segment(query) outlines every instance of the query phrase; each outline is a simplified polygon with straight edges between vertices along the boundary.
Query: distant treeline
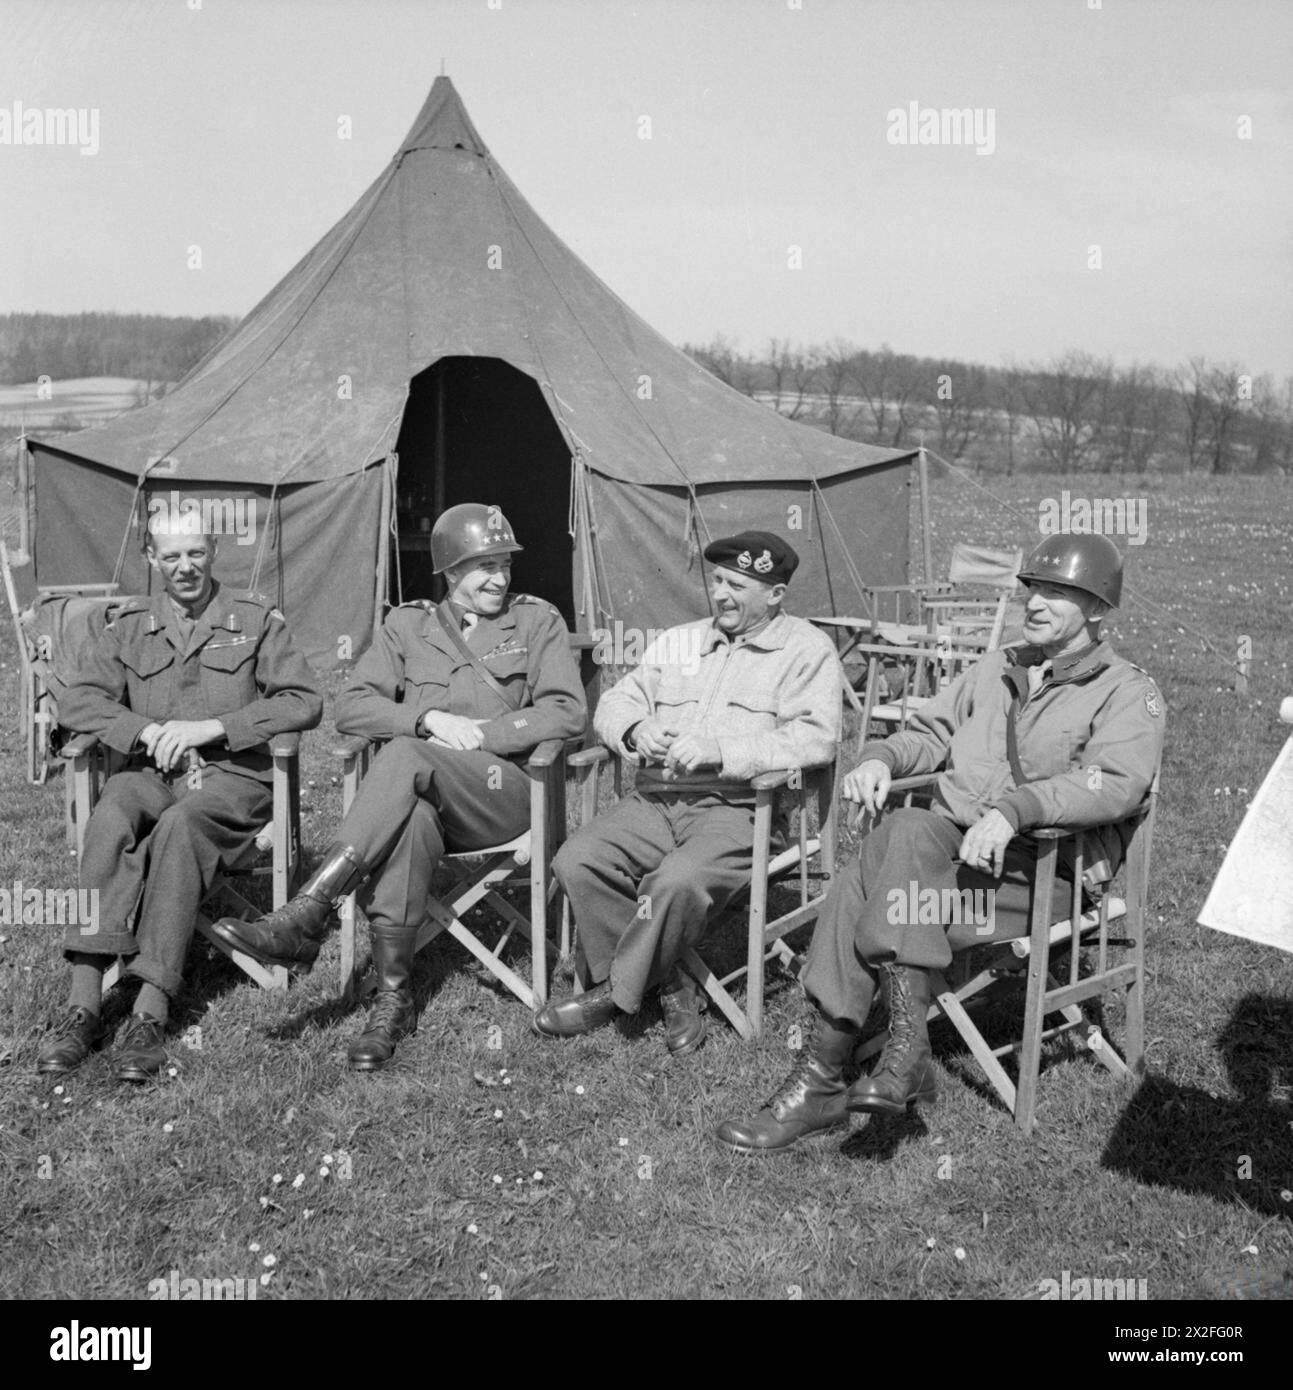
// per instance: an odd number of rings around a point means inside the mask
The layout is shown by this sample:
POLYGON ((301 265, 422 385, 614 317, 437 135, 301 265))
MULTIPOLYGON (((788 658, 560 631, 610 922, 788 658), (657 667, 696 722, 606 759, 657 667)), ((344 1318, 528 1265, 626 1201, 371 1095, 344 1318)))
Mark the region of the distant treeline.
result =
POLYGON ((230 316, 195 318, 137 314, 91 313, 60 315, 41 313, 12 313, 0 316, 0 382, 14 384, 32 382, 44 374, 55 380, 103 376, 132 378, 149 382, 175 382, 188 372, 238 321, 230 316))
POLYGON ((773 339, 764 353, 743 353, 722 335, 705 346, 684 345, 684 350, 727 384, 769 404, 785 414, 853 439, 889 446, 925 445, 949 460, 1005 472, 1035 468, 1058 472, 1264 472, 1293 469, 1293 377, 1277 383, 1268 375, 1253 375, 1240 365, 1197 358, 1170 370, 1152 364, 1121 367, 1083 352, 1069 351, 1044 362, 992 366, 862 349, 841 340, 808 348, 773 339))

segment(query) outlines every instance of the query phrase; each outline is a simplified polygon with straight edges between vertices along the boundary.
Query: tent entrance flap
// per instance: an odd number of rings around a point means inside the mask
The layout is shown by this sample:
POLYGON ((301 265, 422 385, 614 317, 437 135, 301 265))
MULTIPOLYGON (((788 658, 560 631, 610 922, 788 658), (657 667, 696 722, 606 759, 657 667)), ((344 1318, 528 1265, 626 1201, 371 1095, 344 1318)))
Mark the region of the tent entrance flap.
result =
POLYGON ((396 447, 399 459, 396 510, 401 583, 404 600, 443 596, 443 584, 432 575, 429 533, 436 517, 446 508, 469 501, 498 506, 511 522, 524 549, 514 559, 512 589, 541 595, 558 607, 569 624, 574 618, 572 542, 569 531, 571 454, 535 380, 501 359, 489 357, 445 357, 412 379, 396 447))

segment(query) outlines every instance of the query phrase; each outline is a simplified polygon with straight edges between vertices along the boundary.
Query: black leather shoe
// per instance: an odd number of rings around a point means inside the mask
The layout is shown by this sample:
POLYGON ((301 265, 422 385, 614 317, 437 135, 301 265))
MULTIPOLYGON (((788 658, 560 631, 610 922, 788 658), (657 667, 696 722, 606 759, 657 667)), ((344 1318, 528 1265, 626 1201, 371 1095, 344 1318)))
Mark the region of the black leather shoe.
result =
POLYGON ((305 975, 311 970, 327 931, 329 917, 334 903, 358 886, 368 875, 369 869, 351 846, 332 846, 313 876, 286 905, 251 922, 235 918, 222 918, 213 925, 213 933, 222 943, 269 967, 284 966, 294 975, 305 975))
POLYGON ((380 990, 372 996, 364 1031, 350 1045, 348 1051, 348 1068, 357 1071, 378 1071, 393 1056, 398 1042, 416 1031, 416 1010, 411 990, 393 990, 380 990))
POLYGON ((924 969, 884 964, 881 969, 881 989, 889 1010, 889 1036, 871 1074, 856 1081, 847 1094, 847 1109, 853 1112, 903 1114, 912 1101, 933 1100, 937 1094, 926 1022, 930 999, 930 977, 924 969))
POLYGON ((64 1074, 75 1070, 102 1040, 105 1031, 98 1015, 81 1006, 69 1006, 63 1018, 58 1021, 37 1056, 37 1072, 43 1074, 64 1074))
POLYGON ((532 1028, 540 1034, 552 1037, 567 1037, 580 1035, 611 1022, 620 1011, 613 1001, 611 981, 607 980, 580 995, 549 1003, 534 1016, 532 1028))
POLYGON ((164 1024, 147 1014, 134 1014, 131 1018, 117 1048, 113 1070, 114 1079, 121 1081, 145 1082, 156 1077, 167 1062, 167 1054, 162 1042, 164 1024))
POLYGON ((694 1051, 703 1045, 706 1035, 706 1021, 703 1015, 704 999, 699 987, 691 976, 676 965, 660 990, 660 1002, 664 1019, 666 1045, 671 1055, 684 1055, 694 1051))
POLYGON ((819 1014, 810 1043, 805 1047, 803 1058, 753 1120, 725 1120, 716 1128, 715 1137, 725 1146, 742 1154, 773 1152, 788 1148, 806 1136, 848 1123, 843 1072, 858 1042, 858 1033, 837 1027, 819 1014))

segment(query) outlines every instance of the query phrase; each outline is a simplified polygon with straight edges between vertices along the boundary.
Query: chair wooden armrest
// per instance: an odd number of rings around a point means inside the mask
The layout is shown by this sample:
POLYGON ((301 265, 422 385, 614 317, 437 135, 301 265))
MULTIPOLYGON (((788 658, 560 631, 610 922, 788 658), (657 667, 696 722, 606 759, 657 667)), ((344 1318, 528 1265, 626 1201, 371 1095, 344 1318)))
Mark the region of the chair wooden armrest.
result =
POLYGON ((528 757, 526 763, 527 771, 543 770, 550 768, 557 763, 565 746, 565 740, 557 738, 552 738, 543 741, 534 748, 528 757))
POLYGON ((371 741, 367 737, 359 735, 348 735, 340 734, 333 745, 332 752, 333 756, 343 761, 350 761, 365 751, 369 746, 371 741))
POLYGON ((895 779, 891 781, 889 789, 890 795, 929 787, 936 784, 941 773, 929 773, 895 779))
POLYGON ((94 751, 99 745, 99 736, 92 734, 78 734, 63 744, 59 754, 65 760, 74 761, 94 751))
POLYGON ((594 766, 609 761, 612 755, 608 749, 601 745, 597 745, 589 748, 582 749, 570 755, 567 759, 568 766, 575 769, 580 769, 594 766))
POLYGON ((273 737, 269 742, 270 755, 275 758, 291 758, 299 755, 301 736, 300 732, 294 731, 280 734, 273 737))

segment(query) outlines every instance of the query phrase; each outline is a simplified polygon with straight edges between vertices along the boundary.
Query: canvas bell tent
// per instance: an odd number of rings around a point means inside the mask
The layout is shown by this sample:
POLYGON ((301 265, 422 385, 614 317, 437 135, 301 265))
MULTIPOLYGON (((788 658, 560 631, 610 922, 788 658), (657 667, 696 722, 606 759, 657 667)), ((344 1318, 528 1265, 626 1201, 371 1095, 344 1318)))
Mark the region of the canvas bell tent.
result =
POLYGON ((705 614, 703 547, 710 537, 754 527, 783 531, 804 557, 790 605, 799 613, 858 612, 862 586, 904 583, 908 577, 908 502, 913 453, 866 447, 793 422, 722 384, 644 323, 574 255, 527 204, 484 146, 449 79, 441 76, 390 164, 347 214, 168 396, 96 428, 58 439, 30 440, 36 579, 43 586, 118 581, 125 591, 147 591, 150 576, 139 550, 149 516, 206 506, 222 535, 218 571, 229 584, 261 589, 285 610, 310 660, 321 666, 363 651, 386 602, 430 595, 429 530, 441 509, 470 499, 500 506, 526 545, 515 566, 515 586, 550 597, 577 629, 591 633, 613 621, 653 628, 705 614))

